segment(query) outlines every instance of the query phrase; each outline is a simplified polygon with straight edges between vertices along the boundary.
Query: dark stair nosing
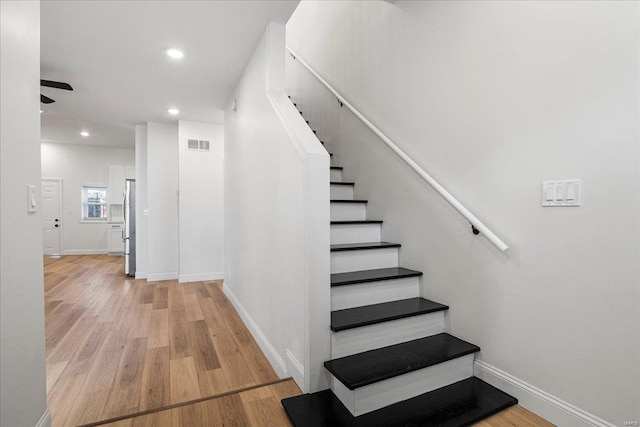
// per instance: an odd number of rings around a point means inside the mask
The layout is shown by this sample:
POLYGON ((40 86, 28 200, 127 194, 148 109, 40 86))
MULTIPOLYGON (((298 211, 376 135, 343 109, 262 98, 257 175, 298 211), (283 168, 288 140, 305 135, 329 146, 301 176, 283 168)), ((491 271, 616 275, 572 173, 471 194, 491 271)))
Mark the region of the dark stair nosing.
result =
POLYGON ((330 203, 336 203, 355 204, 367 204, 368 202, 368 200, 359 200, 339 199, 332 199, 331 198, 330 203))
POLYGON ((353 182, 346 182, 330 181, 330 185, 336 185, 349 186, 353 186, 356 184, 353 182))
POLYGON ((428 367, 480 351, 480 347, 445 333, 435 335, 368 351, 324 362, 325 368, 337 379, 351 390, 369 385, 428 367))
POLYGON ((422 272, 399 267, 391 267, 389 268, 365 270, 331 274, 331 286, 340 286, 380 281, 423 276, 422 272))
POLYGON ((366 224, 381 224, 384 222, 381 220, 340 220, 336 221, 330 221, 330 225, 347 225, 366 224))
POLYGON ((343 170, 343 167, 339 166, 330 166, 330 169, 337 170, 343 170))
POLYGON ((437 312, 447 310, 448 306, 419 297, 406 299, 340 310, 332 311, 330 327, 332 331, 337 332, 365 326, 437 312))
POLYGON ((401 244, 396 243, 384 242, 364 242, 361 243, 335 244, 331 245, 331 252, 347 251, 356 250, 368 250, 390 248, 394 248, 401 247, 401 244))
POLYGON ((369 413, 354 417, 330 390, 283 399, 282 404, 294 427, 377 427, 400 426, 464 427, 472 425, 518 403, 517 399, 475 377, 472 377, 455 383, 385 407, 369 413))

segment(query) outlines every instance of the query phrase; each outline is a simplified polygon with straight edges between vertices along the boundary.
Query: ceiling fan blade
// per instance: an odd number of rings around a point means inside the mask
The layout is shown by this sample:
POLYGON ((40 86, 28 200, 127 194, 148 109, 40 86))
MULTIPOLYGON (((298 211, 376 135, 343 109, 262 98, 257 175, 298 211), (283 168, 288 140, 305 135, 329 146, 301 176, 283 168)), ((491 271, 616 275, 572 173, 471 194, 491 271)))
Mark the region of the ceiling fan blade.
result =
POLYGON ((46 80, 42 80, 41 78, 41 86, 50 87, 60 89, 73 91, 73 88, 67 83, 54 81, 46 80))
POLYGON ((45 104, 50 104, 55 102, 54 100, 41 94, 41 102, 45 104))

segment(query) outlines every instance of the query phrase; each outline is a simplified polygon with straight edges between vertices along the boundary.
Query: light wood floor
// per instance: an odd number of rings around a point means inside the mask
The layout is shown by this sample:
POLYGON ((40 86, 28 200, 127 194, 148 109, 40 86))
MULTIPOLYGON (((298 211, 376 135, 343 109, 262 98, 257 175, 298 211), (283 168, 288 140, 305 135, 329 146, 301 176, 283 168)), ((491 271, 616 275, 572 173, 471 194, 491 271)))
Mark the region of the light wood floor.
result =
POLYGON ((48 402, 55 426, 84 424, 279 380, 277 376, 228 300, 221 291, 221 283, 207 282, 180 284, 174 281, 150 282, 126 278, 123 274, 123 258, 102 256, 67 256, 60 259, 45 258, 45 298, 48 402))
MULTIPOLYGON (((179 284, 174 281, 150 282, 125 278, 122 257, 97 256, 67 256, 60 259, 45 258, 45 296, 48 405, 53 417, 53 427, 91 424, 144 412, 153 412, 106 424, 112 427, 165 426, 290 426, 279 400, 302 393, 292 380, 280 381, 221 289, 220 282, 203 282, 179 284)), ((553 425, 517 405, 477 425, 481 427, 528 427, 553 425)))

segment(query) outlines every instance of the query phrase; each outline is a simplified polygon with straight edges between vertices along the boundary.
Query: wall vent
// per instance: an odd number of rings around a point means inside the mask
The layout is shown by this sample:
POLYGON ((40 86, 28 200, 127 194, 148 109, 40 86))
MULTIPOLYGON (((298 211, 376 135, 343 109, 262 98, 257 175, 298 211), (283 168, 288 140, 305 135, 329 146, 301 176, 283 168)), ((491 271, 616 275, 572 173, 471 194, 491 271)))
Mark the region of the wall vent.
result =
POLYGON ((188 142, 188 149, 193 150, 206 151, 210 151, 210 141, 189 139, 188 142))

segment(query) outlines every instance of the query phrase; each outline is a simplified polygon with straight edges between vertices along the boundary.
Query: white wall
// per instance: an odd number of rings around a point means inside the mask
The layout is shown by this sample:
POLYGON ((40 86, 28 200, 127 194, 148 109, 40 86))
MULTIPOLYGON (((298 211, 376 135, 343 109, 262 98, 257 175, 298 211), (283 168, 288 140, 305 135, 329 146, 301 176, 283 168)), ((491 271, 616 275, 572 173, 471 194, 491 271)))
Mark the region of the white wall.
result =
POLYGON ((86 146, 73 144, 65 144, 42 142, 41 147, 41 173, 44 178, 62 178, 62 190, 61 247, 63 255, 99 253, 107 253, 107 236, 108 224, 104 222, 88 222, 82 220, 82 185, 88 185, 109 186, 109 164, 134 166, 134 150, 128 149, 86 146))
POLYGON ((147 125, 136 125, 135 132, 135 156, 136 178, 136 272, 135 277, 138 279, 146 278, 148 267, 148 216, 144 214, 148 207, 147 188, 147 125))
POLYGON ((148 247, 147 260, 148 264, 147 279, 152 280, 178 279, 179 257, 178 183, 178 125, 172 125, 148 122, 147 127, 147 194, 148 216, 147 220, 148 234, 148 247))
POLYGON ((41 212, 27 213, 27 184, 40 188, 40 119, 39 115, 40 35, 40 2, 11 2, 1 1, 0 6, 0 168, 1 172, 0 193, 0 267, 0 426, 49 426, 50 420, 46 405, 45 368, 44 290, 43 277, 41 212))
MULTIPOLYGON (((639 218, 638 72, 638 2, 482 2, 339 2, 302 2, 287 25, 288 44, 333 86, 512 247, 508 255, 501 254, 481 236, 473 236, 467 223, 358 121, 321 88, 291 59, 291 89, 295 100, 336 153, 336 164, 344 164, 346 178, 355 178, 357 198, 368 198, 370 217, 384 219, 384 240, 402 242, 401 264, 424 271, 423 286, 424 296, 450 305, 448 324, 453 333, 482 347, 479 360, 615 425, 640 419, 639 218), (581 208, 542 208, 540 183, 545 180, 583 179, 584 199, 581 208)), ((549 412, 560 425, 569 425, 562 414, 549 412)), ((521 404, 535 406, 534 400, 521 400, 521 404)))
POLYGON ((179 252, 180 256, 179 277, 180 282, 223 279, 224 247, 224 125, 180 120, 178 124, 179 146, 179 217, 180 221, 179 238, 179 252), (188 150, 188 139, 210 141, 210 151, 188 150))
POLYGON ((328 388, 321 364, 329 356, 329 165, 328 156, 286 96, 283 90, 284 72, 284 29, 282 25, 270 24, 255 51, 225 109, 225 290, 280 376, 292 375, 304 391, 328 388))

